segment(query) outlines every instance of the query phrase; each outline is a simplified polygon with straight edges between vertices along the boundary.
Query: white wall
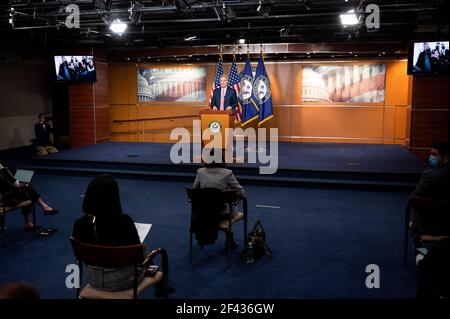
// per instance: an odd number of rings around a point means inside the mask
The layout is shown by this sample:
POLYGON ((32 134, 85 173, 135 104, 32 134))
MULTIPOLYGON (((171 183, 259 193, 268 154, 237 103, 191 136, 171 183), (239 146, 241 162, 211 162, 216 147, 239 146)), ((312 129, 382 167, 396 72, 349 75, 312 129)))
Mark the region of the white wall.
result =
POLYGON ((51 113, 51 72, 50 74, 48 63, 35 55, 32 59, 24 58, 18 54, 0 52, 0 150, 24 146, 30 144, 30 139, 34 137, 34 125, 37 121, 37 115, 40 113, 51 113))
POLYGON ((34 115, 24 116, 0 117, 0 150, 19 147, 26 145, 30 145, 30 139, 34 138, 34 125, 36 122, 37 116, 33 114, 34 115))

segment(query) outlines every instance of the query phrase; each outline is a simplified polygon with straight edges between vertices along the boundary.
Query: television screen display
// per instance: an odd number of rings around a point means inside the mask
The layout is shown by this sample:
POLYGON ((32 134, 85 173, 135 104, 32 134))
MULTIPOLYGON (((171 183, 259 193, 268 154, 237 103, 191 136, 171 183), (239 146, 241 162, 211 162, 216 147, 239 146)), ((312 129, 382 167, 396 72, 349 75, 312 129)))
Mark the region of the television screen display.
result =
POLYGON ((449 41, 441 41, 437 42, 415 42, 410 49, 409 64, 409 74, 444 74, 449 72, 449 41))
POLYGON ((92 82, 96 81, 96 70, 93 56, 54 56, 55 73, 55 77, 56 81, 67 82, 92 82))

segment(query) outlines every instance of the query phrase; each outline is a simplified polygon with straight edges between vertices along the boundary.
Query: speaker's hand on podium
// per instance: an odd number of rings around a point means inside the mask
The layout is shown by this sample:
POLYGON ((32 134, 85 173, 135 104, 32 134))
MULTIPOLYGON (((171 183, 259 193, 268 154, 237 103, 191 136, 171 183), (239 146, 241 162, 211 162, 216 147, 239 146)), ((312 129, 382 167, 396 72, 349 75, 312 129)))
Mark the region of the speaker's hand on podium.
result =
POLYGON ((218 108, 217 107, 213 107, 212 110, 218 110, 218 108))
POLYGON ((225 109, 230 110, 232 109, 231 106, 229 106, 225 109))

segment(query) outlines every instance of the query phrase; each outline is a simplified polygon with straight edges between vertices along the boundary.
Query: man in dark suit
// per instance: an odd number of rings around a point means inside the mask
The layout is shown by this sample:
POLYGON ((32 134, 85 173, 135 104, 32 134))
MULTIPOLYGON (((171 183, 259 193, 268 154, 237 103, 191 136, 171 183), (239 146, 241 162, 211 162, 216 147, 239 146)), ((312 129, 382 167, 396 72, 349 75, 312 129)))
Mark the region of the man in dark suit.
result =
POLYGON ((235 90, 229 87, 227 87, 228 83, 228 78, 225 74, 220 77, 220 88, 215 89, 213 92, 213 96, 211 102, 211 106, 213 110, 222 110, 229 109, 227 110, 235 109, 238 104, 237 96, 235 90))
POLYGON ((51 144, 50 139, 50 133, 54 133, 52 127, 47 123, 46 119, 45 114, 41 113, 38 117, 39 118, 39 122, 35 124, 36 145, 36 149, 39 155, 46 155, 50 153, 55 153, 59 151, 51 144))

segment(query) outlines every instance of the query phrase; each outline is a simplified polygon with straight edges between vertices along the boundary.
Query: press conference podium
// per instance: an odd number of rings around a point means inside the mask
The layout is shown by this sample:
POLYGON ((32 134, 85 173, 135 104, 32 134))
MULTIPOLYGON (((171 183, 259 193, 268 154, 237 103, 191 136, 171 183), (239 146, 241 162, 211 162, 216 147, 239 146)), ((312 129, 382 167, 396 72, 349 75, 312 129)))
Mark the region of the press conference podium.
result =
POLYGON ((228 146, 229 140, 228 136, 226 136, 225 131, 226 128, 233 128, 234 122, 235 111, 231 110, 208 110, 210 109, 198 111, 201 119, 202 141, 202 146, 208 145, 208 148, 225 148, 228 146), (205 134, 205 130, 207 130, 207 134, 205 134))

